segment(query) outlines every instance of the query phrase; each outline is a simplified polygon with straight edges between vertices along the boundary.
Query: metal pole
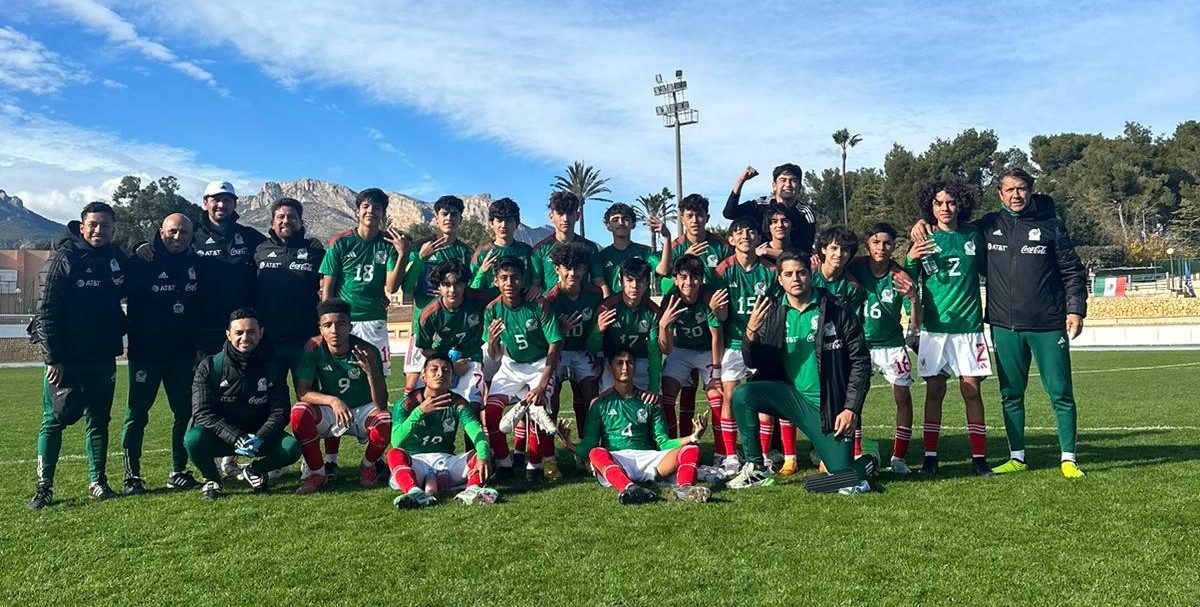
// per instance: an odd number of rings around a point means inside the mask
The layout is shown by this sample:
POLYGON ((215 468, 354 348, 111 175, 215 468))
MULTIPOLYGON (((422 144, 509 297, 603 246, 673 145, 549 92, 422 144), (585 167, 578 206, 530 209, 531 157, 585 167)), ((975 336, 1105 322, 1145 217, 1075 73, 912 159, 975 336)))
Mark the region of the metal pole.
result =
MULTIPOLYGON (((681 139, 681 127, 678 109, 675 109, 674 116, 675 152, 676 166, 676 206, 683 199, 682 187, 681 139)), ((682 235, 682 220, 681 215, 677 219, 677 225, 678 233, 682 235)), ((677 103, 676 93, 672 92, 671 96, 673 105, 677 103)), ((669 243, 665 243, 664 246, 669 246, 669 243)))

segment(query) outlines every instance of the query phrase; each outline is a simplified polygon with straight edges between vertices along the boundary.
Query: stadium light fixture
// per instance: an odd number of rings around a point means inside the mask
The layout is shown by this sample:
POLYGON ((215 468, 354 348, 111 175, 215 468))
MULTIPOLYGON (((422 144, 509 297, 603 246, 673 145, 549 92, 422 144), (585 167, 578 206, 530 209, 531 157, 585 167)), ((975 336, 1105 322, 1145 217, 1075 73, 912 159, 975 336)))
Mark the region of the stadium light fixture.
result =
MULTIPOLYGON (((664 97, 665 103, 656 107, 656 115, 663 117, 663 127, 674 128, 675 142, 676 176, 676 204, 683 199, 682 184, 681 138, 680 130, 683 125, 694 124, 698 122, 698 111, 691 108, 689 102, 684 99, 684 92, 687 87, 687 83, 683 78, 683 70, 678 68, 675 72, 676 81, 664 83, 662 74, 655 75, 656 86, 652 88, 655 96, 664 97)), ((677 226, 682 234, 681 217, 677 226)))

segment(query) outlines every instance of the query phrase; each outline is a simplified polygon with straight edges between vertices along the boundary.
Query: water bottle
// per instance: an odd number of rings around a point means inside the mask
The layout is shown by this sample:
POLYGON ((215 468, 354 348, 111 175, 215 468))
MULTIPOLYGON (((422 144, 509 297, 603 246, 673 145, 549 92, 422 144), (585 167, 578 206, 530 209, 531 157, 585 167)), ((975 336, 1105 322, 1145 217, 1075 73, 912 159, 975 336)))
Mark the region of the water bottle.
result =
POLYGON ((935 243, 933 250, 928 254, 921 258, 921 263, 924 271, 927 276, 931 276, 937 273, 938 267, 936 260, 933 259, 933 256, 941 252, 940 246, 935 243))
POLYGON ((457 348, 451 348, 448 353, 448 356, 452 365, 452 379, 451 386, 456 385, 459 378, 456 372, 454 374, 454 366, 460 359, 462 355, 461 351, 457 348))

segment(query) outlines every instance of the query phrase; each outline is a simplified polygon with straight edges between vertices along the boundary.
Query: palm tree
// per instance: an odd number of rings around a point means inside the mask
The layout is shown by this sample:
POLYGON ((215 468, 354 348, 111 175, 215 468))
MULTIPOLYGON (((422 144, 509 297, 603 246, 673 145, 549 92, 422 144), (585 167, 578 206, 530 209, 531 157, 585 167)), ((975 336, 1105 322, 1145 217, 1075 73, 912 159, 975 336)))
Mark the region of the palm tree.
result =
POLYGON ((844 222, 849 226, 848 213, 848 205, 846 185, 846 163, 848 148, 853 147, 862 140, 861 135, 857 134, 851 135, 845 127, 831 134, 834 142, 841 147, 841 155, 842 163, 841 178, 844 218, 844 222))
POLYGON ((605 186, 609 179, 599 177, 599 170, 580 161, 575 161, 566 168, 566 175, 556 176, 552 187, 557 191, 571 192, 580 200, 580 236, 586 237, 584 206, 587 200, 600 194, 612 191, 605 186))
MULTIPOLYGON (((674 194, 665 186, 661 192, 637 197, 636 202, 641 206, 640 210, 641 219, 650 218, 658 218, 665 222, 677 219, 677 211, 675 203, 671 202, 674 198, 674 194)), ((652 251, 657 252, 657 233, 651 231, 651 241, 652 251)))

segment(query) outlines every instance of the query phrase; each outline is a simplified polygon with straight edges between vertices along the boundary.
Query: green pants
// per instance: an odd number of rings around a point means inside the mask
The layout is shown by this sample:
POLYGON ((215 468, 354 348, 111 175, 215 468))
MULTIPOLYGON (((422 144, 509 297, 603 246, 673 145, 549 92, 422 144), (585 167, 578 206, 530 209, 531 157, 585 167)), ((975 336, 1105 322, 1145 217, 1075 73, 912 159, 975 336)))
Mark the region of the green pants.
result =
POLYGON ((296 343, 274 344, 272 350, 273 356, 284 364, 286 369, 291 373, 293 389, 295 389, 296 381, 295 373, 306 342, 296 343))
POLYGON ((171 432, 172 472, 185 471, 188 457, 183 441, 191 415, 191 387, 194 374, 194 361, 190 358, 178 361, 150 363, 138 361, 129 363, 129 390, 121 442, 124 455, 125 477, 141 477, 140 467, 145 428, 148 422, 149 411, 156 399, 161 384, 174 417, 171 432))
POLYGON ((733 393, 732 406, 740 438, 740 444, 745 461, 762 465, 763 457, 759 440, 759 423, 758 414, 764 413, 790 421, 807 436, 830 472, 838 472, 854 468, 860 478, 866 479, 865 467, 856 464, 853 459, 853 439, 851 435, 836 439, 832 433, 823 433, 819 405, 808 401, 791 385, 785 382, 765 381, 746 382, 737 387, 733 393))
POLYGON ((1036 361, 1042 384, 1048 396, 1055 415, 1060 447, 1063 452, 1074 453, 1076 445, 1077 415, 1072 382, 1069 343, 1065 330, 1055 331, 1013 331, 993 326, 992 334, 996 355, 996 367, 999 380, 1005 427, 1010 450, 1021 451, 1025 449, 1025 397, 1031 358, 1036 361))
MULTIPOLYGON (((186 432, 184 440, 189 455, 193 464, 206 480, 220 482, 220 473, 214 459, 220 457, 235 455, 234 447, 209 430, 198 426, 194 426, 186 432)), ((302 453, 300 444, 291 435, 283 434, 272 442, 265 444, 250 465, 255 474, 264 474, 270 471, 288 466, 299 460, 302 453)))
MULTIPOLYGON (((62 383, 80 390, 84 395, 83 418, 85 422, 85 451, 89 466, 89 478, 91 482, 107 481, 106 470, 109 424, 115 386, 115 359, 99 362, 75 363, 64 364, 62 383)), ((52 486, 62 443, 62 433, 66 425, 57 420, 53 413, 51 394, 52 388, 44 378, 43 407, 43 417, 37 442, 38 462, 37 476, 39 484, 52 486)))

